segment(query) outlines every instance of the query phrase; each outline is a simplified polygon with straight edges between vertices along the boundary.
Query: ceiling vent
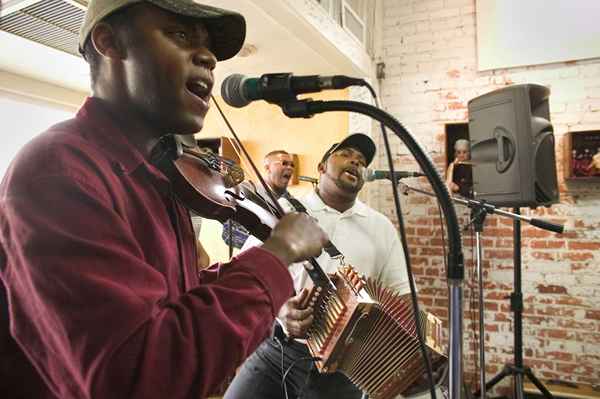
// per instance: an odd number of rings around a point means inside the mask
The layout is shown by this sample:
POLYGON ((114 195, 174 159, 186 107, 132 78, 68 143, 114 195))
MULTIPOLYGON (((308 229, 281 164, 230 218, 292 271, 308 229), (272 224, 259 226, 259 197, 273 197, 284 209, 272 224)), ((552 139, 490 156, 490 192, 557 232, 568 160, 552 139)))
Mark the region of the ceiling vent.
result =
POLYGON ((0 30, 7 32, 70 54, 78 56, 78 38, 79 28, 83 20, 87 1, 83 0, 10 0, 2 2, 0 13, 0 30))

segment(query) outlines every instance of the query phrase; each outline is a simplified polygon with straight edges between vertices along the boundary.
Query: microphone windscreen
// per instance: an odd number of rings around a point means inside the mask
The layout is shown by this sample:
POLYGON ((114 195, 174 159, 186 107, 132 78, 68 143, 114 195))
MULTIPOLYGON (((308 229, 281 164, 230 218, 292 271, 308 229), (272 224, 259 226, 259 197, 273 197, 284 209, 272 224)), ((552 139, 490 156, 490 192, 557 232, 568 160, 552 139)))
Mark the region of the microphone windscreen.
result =
POLYGON ((228 105, 239 108, 243 107, 249 104, 250 102, 243 94, 243 83, 245 79, 245 76, 240 74, 232 74, 226 78, 223 82, 221 86, 221 94, 223 99, 228 105))

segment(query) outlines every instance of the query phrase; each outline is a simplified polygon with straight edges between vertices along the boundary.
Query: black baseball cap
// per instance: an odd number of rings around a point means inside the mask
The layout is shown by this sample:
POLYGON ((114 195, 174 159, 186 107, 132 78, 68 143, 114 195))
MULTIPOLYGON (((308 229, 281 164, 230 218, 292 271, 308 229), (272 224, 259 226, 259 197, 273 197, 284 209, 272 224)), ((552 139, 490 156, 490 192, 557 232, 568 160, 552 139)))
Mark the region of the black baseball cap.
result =
POLYGON ((83 23, 80 29, 79 40, 79 50, 83 55, 83 48, 94 26, 116 11, 132 5, 144 2, 154 5, 168 11, 181 15, 199 19, 205 24, 213 43, 213 47, 211 50, 219 61, 231 58, 237 54, 244 43, 246 32, 246 23, 244 17, 237 12, 197 3, 193 0, 90 0, 88 5, 83 23))
POLYGON ((375 155, 376 149, 375 144, 371 138, 365 134, 361 133, 355 133, 348 136, 338 143, 333 144, 325 153, 322 158, 320 163, 325 162, 331 154, 338 150, 351 147, 360 151, 364 156, 368 166, 372 161, 375 155))

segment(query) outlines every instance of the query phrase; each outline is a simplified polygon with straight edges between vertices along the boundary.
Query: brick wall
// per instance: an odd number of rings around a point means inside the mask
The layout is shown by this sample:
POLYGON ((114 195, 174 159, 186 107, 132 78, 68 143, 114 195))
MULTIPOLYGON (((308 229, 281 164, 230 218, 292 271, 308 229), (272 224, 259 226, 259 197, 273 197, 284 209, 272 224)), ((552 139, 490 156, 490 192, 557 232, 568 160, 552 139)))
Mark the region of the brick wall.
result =
MULTIPOLYGON (((446 123, 467 122, 467 103, 471 98, 509 84, 536 83, 550 87, 552 93, 550 99, 551 117, 555 130, 561 203, 548 209, 531 210, 523 209, 524 214, 566 224, 566 234, 558 235, 524 225, 522 248, 524 311, 524 360, 539 378, 558 378, 569 381, 600 383, 600 184, 565 183, 561 164, 563 139, 565 132, 600 128, 600 59, 480 72, 476 68, 475 0, 384 0, 382 59, 386 65, 386 78, 382 84, 382 100, 385 108, 400 120, 425 148, 440 170, 444 170, 444 127, 446 123)), ((487 379, 499 372, 504 364, 513 361, 513 317, 506 298, 513 289, 512 220, 492 215, 487 218, 483 235, 484 257, 485 343, 487 379)), ((447 318, 447 287, 444 268, 441 230, 435 202, 430 198, 412 194, 401 198, 413 265, 423 304, 438 315, 447 318)), ((477 285, 471 233, 464 233, 463 242, 467 265, 465 285, 464 319, 465 365, 468 372, 478 371, 477 285)), ((372 204, 394 219, 390 185, 378 183, 370 188, 372 204)), ((396 167, 415 167, 412 158, 398 140, 392 139, 396 167)), ((458 205, 456 209, 463 227, 468 221, 468 211, 458 205)), ((378 165, 384 166, 383 151, 379 151, 378 165)), ((476 386, 478 374, 468 376, 476 386)), ((510 379, 506 379, 502 385, 508 388, 510 379)))

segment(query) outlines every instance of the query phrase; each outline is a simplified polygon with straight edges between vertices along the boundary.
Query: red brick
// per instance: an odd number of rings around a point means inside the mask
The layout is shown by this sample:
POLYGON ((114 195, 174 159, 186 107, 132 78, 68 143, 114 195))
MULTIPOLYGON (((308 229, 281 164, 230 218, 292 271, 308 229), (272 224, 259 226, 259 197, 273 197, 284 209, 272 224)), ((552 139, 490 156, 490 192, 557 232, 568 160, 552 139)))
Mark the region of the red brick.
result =
POLYGON ((408 204, 415 205, 425 205, 430 203, 430 201, 427 197, 419 196, 410 196, 408 200, 408 204))
POLYGON ((567 294, 567 290, 564 286, 550 285, 543 285, 541 284, 537 286, 537 288, 538 292, 544 294, 567 294))
POLYGON ((507 314, 503 313, 497 313, 496 312, 494 321, 511 321, 513 320, 509 318, 507 314))
POLYGON ((435 298, 434 301, 434 305, 438 307, 447 308, 448 306, 448 300, 443 298, 435 298))
POLYGON ((523 318, 527 324, 528 325, 539 325, 544 322, 548 322, 548 317, 529 315, 527 315, 523 317, 523 318))
POLYGON ((424 247, 422 248, 421 249, 421 255, 428 256, 434 255, 435 256, 442 256, 444 252, 445 251, 441 248, 437 247, 431 248, 433 247, 424 247))
POLYGON ((590 260, 594 258, 593 254, 589 252, 572 252, 568 253, 564 253, 562 256, 563 259, 574 261, 581 261, 590 260))
POLYGON ((560 305, 580 306, 584 304, 584 300, 582 298, 570 296, 561 296, 557 298, 555 298, 555 304, 560 305))
POLYGON ((503 239, 496 239, 495 244, 496 247, 501 248, 512 248, 514 245, 513 240, 503 239))
POLYGON ((466 105, 464 103, 455 101, 456 102, 450 102, 446 105, 448 105, 448 109, 452 110, 456 110, 465 109, 466 107, 466 105))
POLYGON ((532 229, 523 229, 522 234, 522 238, 546 238, 551 236, 555 234, 545 230, 530 228, 532 229))
POLYGON ((532 251, 534 252, 531 252, 531 256, 535 259, 542 260, 554 261, 556 260, 556 256, 554 252, 550 253, 551 252, 532 251))
POLYGON ((573 339, 576 337, 575 333, 570 331, 557 329, 543 329, 539 331, 539 336, 555 339, 573 339))
POLYGON ((506 300, 509 295, 509 293, 505 292, 493 291, 485 294, 485 299, 488 300, 506 300))
POLYGON ((566 242, 562 241, 540 240, 532 240, 529 242, 529 246, 534 249, 555 249, 564 248, 566 242))
POLYGON ((486 238, 495 237, 493 238, 502 237, 512 237, 513 235, 512 229, 507 228, 493 227, 489 227, 491 228, 486 228, 484 231, 483 237, 486 238))
POLYGON ((433 299, 431 298, 421 297, 420 300, 425 306, 431 306, 433 303, 433 299))
POLYGON ((566 362, 570 362, 574 360, 574 355, 570 353, 565 352, 553 351, 536 351, 536 356, 539 357, 549 360, 556 360, 566 362))
POLYGON ((544 306, 542 307, 537 307, 536 309, 537 313, 543 315, 556 316, 560 316, 575 317, 575 309, 569 308, 562 306, 558 307, 554 306, 544 306))
POLYGON ((484 249, 484 256, 488 258, 489 259, 513 259, 514 254, 512 250, 498 250, 500 249, 492 250, 488 250, 484 249))
POLYGON ((600 250, 600 242, 585 242, 569 241, 568 245, 568 249, 573 250, 587 250, 596 251, 600 250))
POLYGON ((423 257, 413 256, 415 257, 411 257, 411 265, 416 266, 425 266, 429 264, 429 260, 427 257, 423 257))
POLYGON ((416 229, 416 234, 419 236, 424 236, 428 237, 433 235, 434 233, 433 229, 429 228, 424 228, 420 227, 416 229))
MULTIPOLYGON (((561 318, 556 321, 557 327, 569 329, 573 329, 590 331, 594 331, 597 323, 593 321, 586 322, 584 321, 579 321, 571 319, 565 319, 561 318)), ((600 357, 597 358, 600 360, 600 357)))

